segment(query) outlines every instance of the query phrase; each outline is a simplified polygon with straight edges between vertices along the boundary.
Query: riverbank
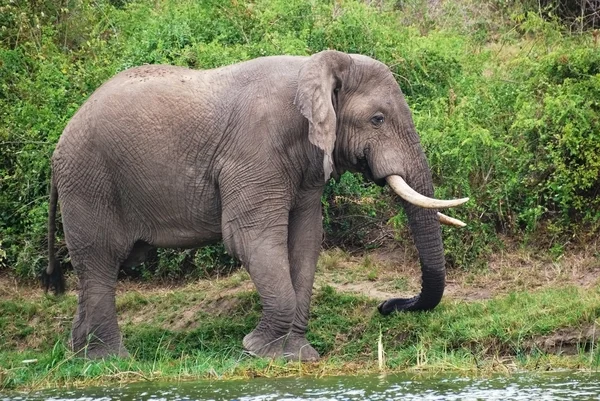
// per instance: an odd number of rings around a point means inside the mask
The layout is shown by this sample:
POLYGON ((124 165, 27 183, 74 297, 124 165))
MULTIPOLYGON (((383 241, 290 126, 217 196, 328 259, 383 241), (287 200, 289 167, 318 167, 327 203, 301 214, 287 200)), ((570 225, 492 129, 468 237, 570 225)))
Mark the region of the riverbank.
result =
MULTIPOLYGON (((73 289, 61 298, 43 294, 37 287, 19 285, 13 278, 3 276, 0 285, 0 389, 35 389, 60 386, 83 386, 151 380, 187 380, 203 378, 227 379, 259 377, 347 375, 386 372, 448 372, 475 375, 520 370, 599 369, 600 357, 597 348, 597 327, 600 311, 600 260, 596 247, 563 254, 558 260, 517 249, 498 254, 491 259, 488 268, 477 271, 449 270, 447 289, 442 303, 433 312, 397 314, 384 318, 375 310, 379 301, 390 297, 414 294, 419 288, 419 268, 412 256, 395 249, 376 250, 364 256, 352 256, 338 250, 327 251, 321 255, 313 300, 309 339, 322 355, 321 362, 306 364, 255 359, 244 353, 241 347, 242 337, 253 328, 260 315, 259 299, 247 274, 242 269, 227 277, 183 283, 161 283, 119 282, 117 303, 119 320, 131 358, 89 362, 75 357, 67 349, 68 334, 76 305, 76 296, 73 289)), ((70 277, 69 288, 75 288, 74 278, 70 277)))

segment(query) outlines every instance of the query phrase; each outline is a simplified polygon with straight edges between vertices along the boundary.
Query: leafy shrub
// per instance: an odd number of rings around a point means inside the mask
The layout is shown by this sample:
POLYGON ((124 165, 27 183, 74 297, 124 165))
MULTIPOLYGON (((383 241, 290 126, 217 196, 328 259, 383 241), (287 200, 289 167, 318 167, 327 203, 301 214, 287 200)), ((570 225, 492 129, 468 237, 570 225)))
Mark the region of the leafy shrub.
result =
POLYGON ((366 182, 361 176, 345 172, 338 180, 331 180, 326 187, 322 198, 324 217, 325 245, 329 247, 338 247, 348 250, 355 250, 376 247, 393 237, 393 233, 386 223, 398 213, 397 201, 393 195, 374 184, 366 182))
POLYGON ((509 10, 519 9, 525 12, 533 12, 548 20, 559 19, 565 26, 582 31, 585 29, 592 29, 600 26, 600 4, 594 1, 584 0, 495 0, 499 6, 509 10))
MULTIPOLYGON (((597 233, 600 227, 599 174, 600 54, 595 36, 569 37, 558 23, 543 18, 525 2, 492 0, 488 1, 430 2, 415 0, 390 3, 306 1, 300 0, 221 1, 77 0, 66 2, 16 0, 0 5, 0 267, 13 269, 20 277, 33 277, 45 264, 47 202, 50 155, 65 124, 95 88, 118 71, 144 63, 169 63, 197 68, 210 68, 271 54, 307 55, 329 48, 373 56, 388 65, 406 95, 433 172, 438 197, 471 196, 471 203, 450 213, 470 223, 464 230, 448 229, 444 240, 450 265, 464 268, 484 264, 489 251, 499 246, 498 233, 522 239, 530 235, 549 238, 537 244, 559 251, 567 238, 597 233)), ((348 173, 326 187, 323 202, 327 246, 333 245, 353 249, 375 246, 390 238, 406 236, 406 221, 391 193, 348 173)), ((137 270, 144 277, 161 277, 220 274, 220 266, 233 266, 220 246, 198 250, 161 250, 153 261, 137 270)), ((68 264, 60 231, 58 235, 63 263, 68 264)))
POLYGON ((598 196, 600 187, 600 100, 600 55, 591 49, 578 49, 569 53, 553 53, 543 58, 538 71, 530 80, 531 90, 536 96, 537 102, 533 103, 530 98, 520 97, 517 102, 517 115, 511 130, 526 138, 526 150, 534 157, 526 167, 526 188, 540 200, 540 215, 559 221, 563 231, 571 228, 572 223, 594 224, 600 220, 600 200, 598 196))
POLYGON ((147 257, 147 261, 141 265, 130 267, 126 267, 121 270, 121 276, 137 279, 147 280, 158 279, 173 280, 207 278, 212 278, 229 274, 240 266, 240 262, 227 254, 222 243, 198 249, 155 249, 149 252, 147 257))

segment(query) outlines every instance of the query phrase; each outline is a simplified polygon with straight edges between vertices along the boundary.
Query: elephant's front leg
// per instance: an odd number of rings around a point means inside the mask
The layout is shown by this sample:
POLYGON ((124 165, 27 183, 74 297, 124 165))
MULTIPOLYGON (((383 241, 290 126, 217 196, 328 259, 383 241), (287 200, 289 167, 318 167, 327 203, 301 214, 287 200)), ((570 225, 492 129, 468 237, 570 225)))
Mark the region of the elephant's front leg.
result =
POLYGON ((261 318, 256 328, 243 339, 243 346, 247 351, 258 356, 275 358, 283 356, 283 347, 291 328, 296 310, 296 298, 290 276, 287 247, 287 233, 280 229, 270 229, 260 233, 260 237, 250 243, 250 252, 246 255, 245 262, 249 273, 259 293, 263 310, 261 318))
POLYGON ((323 230, 322 226, 321 191, 318 190, 303 198, 303 202, 290 214, 289 236, 288 245, 292 282, 296 295, 296 312, 291 331, 284 348, 286 358, 291 360, 314 361, 319 360, 319 354, 306 339, 310 305, 316 267, 322 241, 323 230))
POLYGON ((251 278, 260 296, 262 308, 262 316, 256 328, 243 339, 243 348, 255 356, 274 358, 283 356, 283 346, 292 326, 296 310, 296 298, 290 275, 287 244, 289 211, 284 207, 256 208, 251 211, 239 211, 237 202, 235 206, 226 208, 223 217, 224 224, 223 237, 227 249, 241 259, 251 278))

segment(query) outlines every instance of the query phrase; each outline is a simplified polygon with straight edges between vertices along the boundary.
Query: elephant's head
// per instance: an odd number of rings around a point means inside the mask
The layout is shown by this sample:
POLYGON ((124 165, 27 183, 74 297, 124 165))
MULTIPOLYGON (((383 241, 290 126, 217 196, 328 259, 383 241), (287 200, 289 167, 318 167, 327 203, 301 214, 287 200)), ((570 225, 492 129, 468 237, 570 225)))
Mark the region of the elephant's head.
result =
POLYGON ((407 213, 412 235, 419 254, 422 271, 422 292, 410 299, 390 299, 379 305, 379 311, 383 314, 388 314, 396 310, 430 310, 440 302, 445 287, 445 264, 440 225, 440 218, 447 222, 446 216, 437 213, 436 209, 463 204, 467 199, 447 201, 433 199, 432 176, 411 117, 411 113, 400 89, 388 67, 381 63, 368 57, 332 51, 324 51, 309 58, 300 71, 295 103, 301 112, 309 121, 309 141, 324 151, 324 162, 325 180, 329 179, 331 172, 340 174, 347 170, 360 172, 367 178, 381 185, 388 183, 403 200, 403 205, 407 213))

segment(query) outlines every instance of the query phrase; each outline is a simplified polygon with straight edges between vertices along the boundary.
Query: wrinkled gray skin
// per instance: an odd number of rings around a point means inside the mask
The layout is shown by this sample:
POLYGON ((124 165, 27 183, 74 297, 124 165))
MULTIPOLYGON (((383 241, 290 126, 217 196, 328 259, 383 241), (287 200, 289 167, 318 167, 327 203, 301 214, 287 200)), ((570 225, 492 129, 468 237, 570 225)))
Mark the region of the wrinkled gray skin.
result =
MULTIPOLYGON (((266 57, 213 70, 197 71, 171 66, 148 65, 121 72, 96 91, 69 122, 54 152, 50 229, 53 238, 56 191, 61 206, 66 242, 80 282, 78 306, 72 329, 72 347, 91 358, 127 354, 118 328, 115 304, 115 289, 119 267, 141 263, 151 247, 197 247, 223 239, 228 252, 240 259, 250 275, 260 295, 263 312, 258 326, 242 340, 244 348, 257 356, 317 360, 319 355, 306 339, 309 306, 322 235, 321 193, 332 169, 337 176, 347 170, 360 172, 382 186, 390 173, 402 176, 417 192, 433 196, 432 178, 407 104, 389 69, 384 64, 364 56, 327 51, 308 57, 266 57)), ((423 285, 421 294, 411 299, 390 299, 378 307, 385 315, 395 310, 428 310, 438 305, 444 289, 445 271, 440 225, 435 212, 404 203, 422 266, 423 285)))

